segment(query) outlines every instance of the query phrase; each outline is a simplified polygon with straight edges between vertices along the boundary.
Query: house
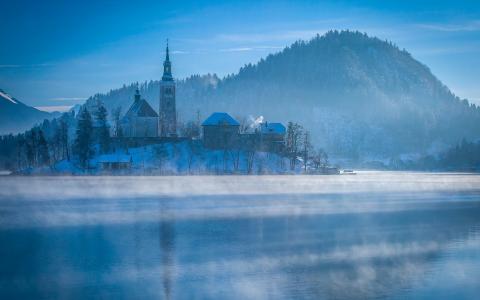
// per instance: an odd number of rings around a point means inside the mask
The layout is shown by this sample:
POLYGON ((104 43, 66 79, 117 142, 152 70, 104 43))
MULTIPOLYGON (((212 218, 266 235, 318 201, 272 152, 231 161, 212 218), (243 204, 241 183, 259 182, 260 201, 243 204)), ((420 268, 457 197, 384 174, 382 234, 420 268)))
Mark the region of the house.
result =
POLYGON ((280 123, 274 123, 264 122, 260 124, 258 131, 260 144, 260 148, 262 151, 277 152, 282 151, 285 144, 285 139, 286 129, 284 125, 280 123))
POLYGON ((134 97, 134 101, 125 115, 122 119, 121 124, 122 132, 124 137, 135 138, 158 137, 158 115, 156 111, 152 108, 146 100, 141 98, 138 88, 134 97))
POLYGON ((216 149, 224 149, 231 148, 237 145, 239 138, 239 129, 240 125, 238 121, 237 121, 228 114, 224 112, 216 112, 211 115, 202 123, 203 135, 203 140, 205 148, 216 149))
POLYGON ((276 123, 262 122, 255 127, 251 128, 240 134, 240 146, 245 149, 268 152, 274 152, 278 153, 283 151, 285 146, 285 141, 286 129, 284 125, 280 123, 276 123))
POLYGON ((131 155, 123 154, 107 154, 103 155, 100 155, 97 161, 98 168, 103 171, 119 170, 123 170, 130 169, 132 164, 132 159, 131 155))

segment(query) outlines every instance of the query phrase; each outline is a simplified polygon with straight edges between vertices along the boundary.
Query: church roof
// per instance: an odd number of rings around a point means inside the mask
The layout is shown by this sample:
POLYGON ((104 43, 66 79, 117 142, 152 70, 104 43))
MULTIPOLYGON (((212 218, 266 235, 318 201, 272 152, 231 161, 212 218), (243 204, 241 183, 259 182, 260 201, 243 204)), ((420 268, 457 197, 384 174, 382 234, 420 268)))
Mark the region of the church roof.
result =
POLYGON ((217 126, 224 125, 235 126, 239 126, 240 124, 233 118, 227 113, 223 112, 215 112, 206 119, 202 124, 202 126, 217 126))
POLYGON ((125 115, 127 117, 134 117, 132 116, 139 117, 158 117, 158 116, 157 112, 153 109, 145 99, 140 99, 142 100, 134 101, 134 102, 129 109, 125 115))

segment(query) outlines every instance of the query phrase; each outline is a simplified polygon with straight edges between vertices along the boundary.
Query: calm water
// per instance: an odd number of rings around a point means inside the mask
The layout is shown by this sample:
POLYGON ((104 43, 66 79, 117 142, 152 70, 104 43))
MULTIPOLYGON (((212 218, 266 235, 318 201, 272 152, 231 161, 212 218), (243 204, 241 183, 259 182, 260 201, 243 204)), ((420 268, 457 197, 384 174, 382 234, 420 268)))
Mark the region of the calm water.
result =
POLYGON ((193 299, 480 299, 480 175, 453 174, 388 173, 374 172, 352 176, 172 177, 28 178, 0 177, 0 299, 82 299, 86 298, 193 299))

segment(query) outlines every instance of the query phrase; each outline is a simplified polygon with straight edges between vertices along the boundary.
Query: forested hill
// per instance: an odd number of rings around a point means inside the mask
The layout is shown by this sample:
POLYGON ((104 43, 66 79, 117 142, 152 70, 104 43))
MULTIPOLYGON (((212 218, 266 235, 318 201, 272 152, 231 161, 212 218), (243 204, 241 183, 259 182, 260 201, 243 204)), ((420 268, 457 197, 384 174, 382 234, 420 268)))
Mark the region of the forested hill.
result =
MULTIPOLYGON (((191 118, 198 109, 203 117, 214 111, 226 111, 235 116, 261 115, 272 121, 297 121, 310 130, 318 146, 325 147, 330 153, 352 158, 364 157, 390 158, 405 153, 423 153, 458 142, 463 138, 474 140, 480 138, 480 109, 464 100, 459 99, 431 73, 427 67, 413 58, 409 53, 388 42, 358 32, 346 31, 332 31, 306 42, 300 40, 280 52, 268 56, 255 64, 246 65, 235 74, 219 80, 215 75, 195 76, 177 82, 177 103, 181 119, 191 118)), ((110 109, 120 104, 125 111, 131 103, 134 89, 133 84, 113 91, 106 95, 98 95, 110 109)), ((142 92, 154 107, 158 108, 158 80, 142 85, 142 92)))

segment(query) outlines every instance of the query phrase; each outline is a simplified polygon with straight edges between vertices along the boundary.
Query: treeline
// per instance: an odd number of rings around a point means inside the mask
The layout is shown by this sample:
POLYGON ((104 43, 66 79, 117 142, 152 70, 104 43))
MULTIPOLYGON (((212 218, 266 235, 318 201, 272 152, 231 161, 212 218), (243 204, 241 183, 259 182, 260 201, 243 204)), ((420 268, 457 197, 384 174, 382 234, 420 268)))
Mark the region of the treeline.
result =
POLYGON ((70 159, 72 151, 70 142, 72 133, 70 129, 74 127, 76 123, 74 112, 65 113, 60 117, 50 121, 46 119, 43 123, 21 134, 0 136, 0 169, 6 169, 14 171, 29 168, 45 166, 49 166, 58 161, 65 159, 70 159))
POLYGON ((88 168, 88 163, 95 153, 107 153, 110 149, 110 131, 107 119, 108 114, 105 107, 101 106, 95 111, 93 117, 84 105, 80 110, 77 117, 74 111, 62 114, 63 115, 50 121, 46 119, 44 122, 21 134, 0 136, 0 169, 5 169, 13 171, 42 167, 52 167, 58 162, 64 160, 71 161, 74 157, 80 168, 88 168))
POLYGON ((389 164, 389 168, 397 170, 409 170, 442 171, 473 171, 477 172, 480 171, 480 141, 474 142, 470 142, 464 139, 463 138, 462 142, 451 148, 438 156, 428 155, 423 156, 419 159, 415 160, 410 160, 392 159, 389 164))
MULTIPOLYGON (((80 108, 77 114, 73 111, 64 114, 60 117, 50 121, 46 120, 41 124, 21 134, 0 136, 0 168, 14 171, 46 167, 57 167, 58 162, 67 161, 80 169, 86 170, 92 167, 88 164, 95 155, 113 152, 119 147, 123 148, 128 151, 128 139, 122 139, 123 135, 120 123, 121 112, 118 108, 112 111, 109 122, 109 114, 101 101, 92 101, 80 108)), ((300 167, 306 172, 318 171, 328 166, 328 154, 322 149, 316 149, 313 145, 310 132, 297 123, 289 122, 287 127, 286 136, 279 151, 274 152, 283 158, 280 161, 282 165, 285 158, 289 162, 289 166, 281 166, 281 169, 296 171, 300 167)), ((253 138, 235 148, 225 148, 223 161, 224 169, 227 170, 227 161, 234 161, 233 170, 238 172, 240 161, 240 155, 246 159, 246 169, 249 174, 253 172, 253 165, 261 165, 262 153, 266 151, 258 138, 253 138)), ((194 157, 202 152, 197 141, 201 138, 200 112, 197 112, 197 117, 193 120, 185 122, 179 122, 178 127, 180 136, 187 138, 189 155, 187 163, 190 169, 194 157)), ((242 133, 247 129, 246 119, 243 118, 242 133)), ((163 160, 161 153, 158 154, 159 160, 163 160)))

